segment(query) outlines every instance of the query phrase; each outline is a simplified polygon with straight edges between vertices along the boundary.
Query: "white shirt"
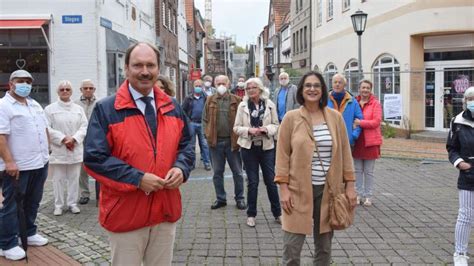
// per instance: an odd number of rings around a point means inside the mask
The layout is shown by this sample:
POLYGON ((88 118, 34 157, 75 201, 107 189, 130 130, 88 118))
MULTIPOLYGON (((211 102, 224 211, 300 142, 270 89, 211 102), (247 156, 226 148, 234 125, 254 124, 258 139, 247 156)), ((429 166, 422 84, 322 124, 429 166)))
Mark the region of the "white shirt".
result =
MULTIPOLYGON (((141 93, 137 91, 129 84, 129 90, 136 104, 138 109, 145 115, 145 110, 146 106, 145 102, 140 99, 142 97, 144 97, 141 93)), ((154 99, 154 95, 153 88, 148 95, 149 98, 150 96, 153 100, 151 102, 152 105, 155 110, 155 114, 156 112, 156 108, 154 99)))
POLYGON ((325 185, 326 175, 329 170, 331 164, 332 150, 332 137, 326 123, 319 125, 313 126, 313 136, 316 142, 317 148, 315 147, 312 160, 312 185, 325 185))
MULTIPOLYGON (((30 98, 26 99, 27 103, 25 104, 19 102, 8 93, 6 93, 4 98, 0 99, 0 134, 6 135, 8 146, 14 160, 20 171, 33 170, 42 168, 49 160, 48 140, 46 135, 47 121, 43 108, 34 100, 30 98)), ((5 164, 0 157, 0 171, 5 170, 5 164)))

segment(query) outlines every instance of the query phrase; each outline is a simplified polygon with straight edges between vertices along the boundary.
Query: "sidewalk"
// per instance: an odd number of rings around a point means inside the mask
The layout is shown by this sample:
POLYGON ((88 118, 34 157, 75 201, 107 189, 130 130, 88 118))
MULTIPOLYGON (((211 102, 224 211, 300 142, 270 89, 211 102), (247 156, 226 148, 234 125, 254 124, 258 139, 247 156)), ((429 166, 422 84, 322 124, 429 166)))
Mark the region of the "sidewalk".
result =
MULTIPOLYGON (((374 207, 358 207, 354 226, 347 230, 336 232, 333 242, 333 260, 338 265, 369 264, 452 264, 453 235, 457 211, 456 171, 448 162, 444 144, 417 140, 397 139, 385 139, 382 148, 382 159, 377 161, 374 207)), ((280 263, 281 247, 281 227, 273 221, 263 181, 259 187, 257 227, 251 228, 245 225, 246 213, 235 208, 233 200, 233 184, 230 173, 226 172, 225 186, 228 194, 228 207, 211 211, 210 206, 214 199, 214 189, 212 183, 212 172, 206 171, 198 164, 198 168, 192 172, 190 179, 182 188, 183 216, 178 223, 173 261, 173 265, 263 265, 275 265, 280 263)), ((77 215, 67 212, 61 216, 53 216, 53 206, 52 183, 48 178, 38 218, 39 231, 50 239, 50 244, 45 247, 28 249, 29 265, 110 265, 110 250, 106 234, 97 221, 97 210, 93 194, 89 205, 80 205, 81 213, 77 215)), ((312 248, 312 238, 308 236, 302 256, 302 265, 311 264, 312 248)), ((0 257, 0 265, 25 265, 25 261, 11 263, 0 257)), ((94 183, 90 181, 91 189, 94 183)))
MULTIPOLYGON (((0 257, 0 265, 4 266, 17 265, 73 265, 71 266, 82 265, 77 262, 49 243, 48 245, 41 247, 28 247, 27 253, 28 257, 28 263, 26 263, 26 260, 16 261, 12 261, 8 260, 3 257, 0 257)), ((0 207, 2 206, 3 198, 0 192, 0 207)))

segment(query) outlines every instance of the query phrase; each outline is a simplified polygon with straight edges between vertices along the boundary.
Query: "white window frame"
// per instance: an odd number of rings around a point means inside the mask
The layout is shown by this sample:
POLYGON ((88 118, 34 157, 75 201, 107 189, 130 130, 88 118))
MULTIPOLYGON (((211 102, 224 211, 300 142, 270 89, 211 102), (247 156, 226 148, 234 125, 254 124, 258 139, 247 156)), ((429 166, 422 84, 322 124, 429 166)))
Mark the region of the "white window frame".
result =
POLYGON ((327 21, 332 20, 334 15, 334 0, 327 0, 327 21))
POLYGON ((324 77, 326 81, 326 83, 328 88, 332 88, 332 78, 336 73, 337 75, 338 71, 336 65, 333 63, 331 62, 327 64, 324 71, 324 77))
POLYGON ((358 60, 354 59, 349 60, 346 65, 344 69, 344 74, 347 80, 346 89, 352 93, 353 95, 357 95, 358 93, 359 72, 358 67, 358 60), (356 80, 355 81, 355 82, 352 81, 356 80))
POLYGON ((162 17, 163 25, 166 29, 167 27, 166 21, 167 23, 166 14, 166 4, 163 0, 162 5, 162 10, 161 8, 162 13, 162 17))
POLYGON ((324 0, 317 0, 317 27, 321 26, 322 24, 323 18, 322 5, 322 1, 324 0))
POLYGON ((342 0, 342 12, 344 12, 350 10, 350 4, 351 6, 350 0, 342 0))

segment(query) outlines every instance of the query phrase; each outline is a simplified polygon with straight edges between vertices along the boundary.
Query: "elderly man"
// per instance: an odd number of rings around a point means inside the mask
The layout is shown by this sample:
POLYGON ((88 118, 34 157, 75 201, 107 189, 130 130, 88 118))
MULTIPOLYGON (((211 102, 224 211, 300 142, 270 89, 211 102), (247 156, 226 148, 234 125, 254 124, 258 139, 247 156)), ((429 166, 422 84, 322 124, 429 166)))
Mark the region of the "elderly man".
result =
MULTIPOLYGON (((83 108, 87 118, 89 120, 93 110, 96 104, 96 98, 94 94, 96 90, 94 83, 90 79, 86 79, 81 82, 80 90, 82 94, 81 96, 75 103, 79 105, 83 108)), ((79 179, 79 183, 80 195, 79 204, 86 204, 90 201, 89 181, 89 177, 82 167, 79 179)), ((96 198, 98 198, 98 184, 96 181, 96 198)))
POLYGON ((351 147, 353 147, 355 143, 361 132, 360 126, 354 127, 354 122, 359 121, 363 119, 363 115, 360 106, 355 98, 348 92, 345 89, 347 82, 346 78, 341 74, 338 73, 333 76, 332 81, 332 91, 330 91, 328 99, 328 107, 335 109, 341 113, 344 119, 348 136, 350 143, 351 147))
POLYGON ((213 181, 217 199, 212 205, 210 209, 217 209, 227 205, 226 194, 224 186, 224 174, 226 158, 233 174, 235 197, 236 205, 238 209, 246 209, 243 192, 244 192, 243 181, 242 166, 239 153, 239 147, 237 143, 238 136, 233 131, 233 127, 236 115, 237 107, 241 101, 240 97, 229 93, 230 82, 227 76, 221 75, 216 77, 215 82, 217 90, 216 94, 207 98, 202 117, 202 124, 210 149, 212 165, 214 172, 213 181))
POLYGON ((206 95, 207 96, 211 96, 215 94, 216 92, 216 87, 215 89, 212 85, 213 80, 212 76, 208 75, 205 75, 203 78, 204 84, 203 91, 206 95))
POLYGON ((206 100, 206 97, 203 91, 203 81, 199 79, 194 81, 194 86, 193 93, 188 95, 184 100, 182 105, 183 109, 191 121, 191 125, 194 131, 193 135, 192 142, 195 146, 196 140, 196 134, 198 137, 199 145, 201 153, 201 160, 204 164, 205 170, 210 171, 211 169, 210 158, 208 145, 203 133, 202 125, 202 114, 206 100))
POLYGON ((188 177, 194 162, 195 156, 191 141, 191 130, 186 116, 178 103, 155 85, 159 72, 159 50, 151 44, 139 42, 129 47, 125 55, 125 71, 127 78, 114 95, 105 98, 97 103, 91 116, 84 149, 84 164, 89 175, 101 183, 101 194, 99 208, 99 222, 107 231, 111 247, 112 265, 171 265, 176 225, 181 216, 182 206, 179 187, 188 177))
POLYGON ((32 87, 33 78, 30 73, 24 70, 17 70, 10 75, 10 90, 0 101, 0 170, 5 171, 2 190, 4 199, 3 206, 0 210, 0 255, 12 260, 22 260, 26 255, 24 250, 18 246, 19 224, 17 213, 17 208, 23 208, 25 215, 27 231, 27 245, 42 246, 47 244, 48 240, 37 233, 37 227, 35 223, 40 202, 42 198, 44 184, 48 174, 49 144, 47 126, 47 121, 43 108, 34 100, 29 97, 32 87), (15 199, 15 194, 17 190, 24 195, 24 206, 17 206, 15 199))
POLYGON ((297 89, 295 85, 289 83, 289 76, 286 72, 282 72, 279 76, 279 80, 280 86, 275 92, 274 97, 274 102, 277 107, 277 111, 280 124, 285 114, 289 111, 297 108, 300 106, 296 99, 297 89))

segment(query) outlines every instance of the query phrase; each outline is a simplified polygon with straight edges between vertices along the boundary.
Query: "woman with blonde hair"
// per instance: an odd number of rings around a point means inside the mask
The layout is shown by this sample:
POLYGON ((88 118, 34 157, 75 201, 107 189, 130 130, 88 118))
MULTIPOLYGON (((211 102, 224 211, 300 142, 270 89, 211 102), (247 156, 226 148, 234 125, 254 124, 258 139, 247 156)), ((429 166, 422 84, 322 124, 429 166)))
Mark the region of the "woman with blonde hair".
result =
POLYGON ((263 85, 259 78, 251 78, 245 82, 245 95, 238 107, 233 130, 239 136, 237 142, 241 148, 242 157, 244 164, 248 180, 247 199, 248 197, 247 222, 247 226, 254 227, 256 223, 258 186, 259 182, 259 166, 262 170, 263 176, 271 206, 271 210, 276 222, 280 223, 281 209, 279 199, 277 185, 273 182, 275 174, 274 170, 275 164, 275 139, 279 126, 278 117, 275 104, 268 98, 269 92, 263 85))

